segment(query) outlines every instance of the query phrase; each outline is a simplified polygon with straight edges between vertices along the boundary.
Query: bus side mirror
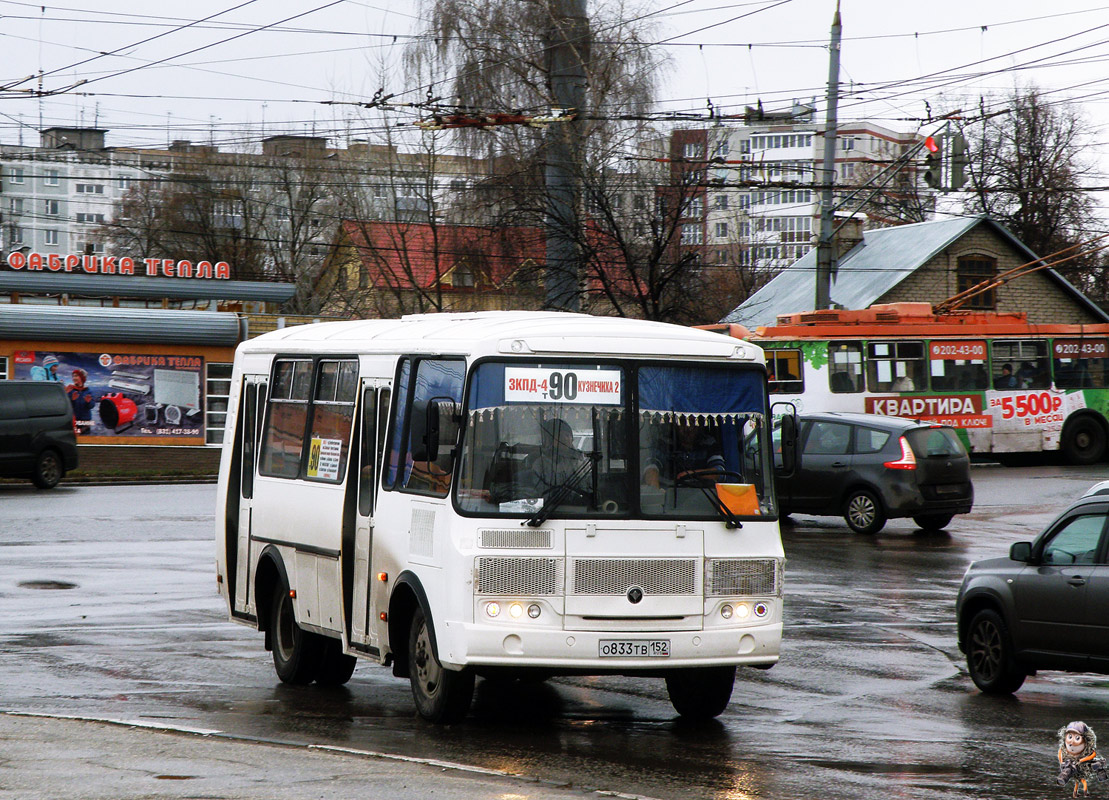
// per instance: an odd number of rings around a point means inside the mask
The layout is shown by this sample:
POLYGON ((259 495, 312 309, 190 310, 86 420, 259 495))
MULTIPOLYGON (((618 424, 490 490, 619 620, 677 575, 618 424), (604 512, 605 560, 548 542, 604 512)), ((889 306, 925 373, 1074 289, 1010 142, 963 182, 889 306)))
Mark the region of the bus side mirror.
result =
POLYGON ((789 477, 795 472, 797 460, 797 419, 792 413, 781 416, 780 423, 780 451, 781 465, 777 472, 780 477, 789 477))
POLYGON ((456 445, 460 427, 460 416, 458 404, 450 398, 441 397, 429 400, 426 409, 425 435, 426 451, 425 458, 415 460, 436 461, 440 456, 440 449, 449 450, 456 445))

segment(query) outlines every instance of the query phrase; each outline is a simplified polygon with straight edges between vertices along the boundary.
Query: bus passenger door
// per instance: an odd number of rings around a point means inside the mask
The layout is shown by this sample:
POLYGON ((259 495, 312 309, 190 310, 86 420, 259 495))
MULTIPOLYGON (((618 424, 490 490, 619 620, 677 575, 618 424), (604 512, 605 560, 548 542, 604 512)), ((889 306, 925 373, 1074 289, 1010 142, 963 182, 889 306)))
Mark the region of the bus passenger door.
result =
POLYGON ((237 435, 241 438, 237 444, 240 450, 239 477, 239 507, 237 536, 234 553, 228 553, 228 562, 234 564, 234 597, 233 610, 238 615, 246 616, 250 614, 249 589, 252 585, 249 576, 251 560, 250 546, 252 515, 252 503, 258 444, 258 435, 260 428, 259 409, 264 406, 264 400, 259 403, 259 395, 264 393, 266 384, 255 378, 244 378, 237 435))
POLYGON ((385 380, 370 379, 362 381, 362 388, 357 473, 353 580, 350 625, 350 641, 353 648, 376 655, 380 651, 374 621, 378 612, 375 600, 376 577, 373 570, 372 557, 374 524, 373 519, 380 479, 383 444, 386 430, 390 391, 385 380))

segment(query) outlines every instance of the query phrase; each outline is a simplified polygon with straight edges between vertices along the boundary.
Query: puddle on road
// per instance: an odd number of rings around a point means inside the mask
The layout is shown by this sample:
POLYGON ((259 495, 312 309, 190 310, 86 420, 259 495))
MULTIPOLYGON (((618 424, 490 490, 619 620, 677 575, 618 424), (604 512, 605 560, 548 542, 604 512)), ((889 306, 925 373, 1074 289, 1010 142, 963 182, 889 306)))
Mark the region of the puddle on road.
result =
POLYGON ((77 588, 77 584, 63 581, 38 580, 36 581, 25 581, 18 584, 20 588, 43 590, 67 590, 77 588))

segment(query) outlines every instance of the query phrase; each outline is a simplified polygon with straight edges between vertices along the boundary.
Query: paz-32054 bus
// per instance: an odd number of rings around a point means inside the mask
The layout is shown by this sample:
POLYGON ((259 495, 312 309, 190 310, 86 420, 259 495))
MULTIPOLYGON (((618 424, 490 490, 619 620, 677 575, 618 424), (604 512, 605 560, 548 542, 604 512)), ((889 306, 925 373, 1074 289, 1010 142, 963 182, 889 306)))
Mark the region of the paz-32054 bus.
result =
POLYGON ((391 666, 395 676, 409 678, 418 712, 430 721, 456 721, 468 712, 476 675, 490 680, 569 673, 662 676, 676 710, 690 717, 715 717, 730 701, 737 665, 768 667, 777 662, 782 631, 783 556, 773 490, 765 368, 761 350, 752 344, 678 326, 556 313, 492 312, 317 324, 280 330, 244 343, 237 350, 217 501, 217 579, 232 620, 263 630, 278 676, 287 683, 343 684, 351 677, 357 656, 391 666))

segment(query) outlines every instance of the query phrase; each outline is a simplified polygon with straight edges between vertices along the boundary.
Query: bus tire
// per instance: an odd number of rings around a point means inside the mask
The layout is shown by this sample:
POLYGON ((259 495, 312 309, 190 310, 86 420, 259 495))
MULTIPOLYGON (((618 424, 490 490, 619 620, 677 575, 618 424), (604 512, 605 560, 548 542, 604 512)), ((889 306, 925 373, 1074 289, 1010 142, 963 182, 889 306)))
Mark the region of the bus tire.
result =
POLYGON ((303 629, 297 624, 288 585, 283 579, 276 584, 270 618, 272 653, 275 671, 282 682, 294 685, 307 685, 317 678, 323 653, 323 642, 318 635, 303 629))
POLYGON ((955 516, 952 514, 940 514, 933 514, 917 515, 912 518, 914 523, 920 528, 926 531, 937 531, 945 529, 950 523, 955 516))
POLYGON ((412 617, 409 640, 410 679, 414 701, 421 717, 435 723, 448 724, 462 720, 469 711, 474 691, 475 675, 469 668, 458 671, 445 669, 437 657, 430 630, 422 606, 416 606, 412 617))
POLYGON ((357 664, 356 657, 342 653, 342 642, 338 639, 326 638, 323 644, 316 677, 316 681, 319 685, 335 687, 344 685, 349 681, 357 664))
POLYGON ((864 534, 875 534, 885 526, 886 518, 879 499, 870 491, 863 489, 852 490, 844 505, 844 518, 851 529, 857 533, 864 534))
POLYGON ((1089 465, 1102 461, 1106 454, 1107 439, 1105 430, 1098 420, 1087 414, 1074 419, 1064 430, 1062 449, 1068 462, 1077 465, 1089 465))
POLYGON ((735 682, 736 668, 731 666, 678 669, 669 672, 666 677, 666 686, 671 703, 680 716, 691 720, 708 720, 716 717, 723 712, 729 703, 735 682))

